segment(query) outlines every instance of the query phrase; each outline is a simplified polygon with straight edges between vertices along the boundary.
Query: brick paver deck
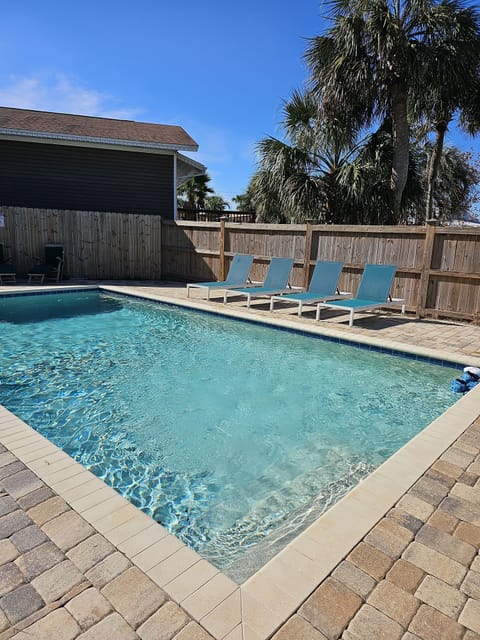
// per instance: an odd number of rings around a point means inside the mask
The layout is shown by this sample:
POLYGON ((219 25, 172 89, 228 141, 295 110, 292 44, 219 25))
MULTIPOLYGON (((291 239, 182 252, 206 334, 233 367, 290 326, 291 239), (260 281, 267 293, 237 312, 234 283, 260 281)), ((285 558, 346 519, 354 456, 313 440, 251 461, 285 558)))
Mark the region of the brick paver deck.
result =
MULTIPOLYGON (((270 637, 274 640, 471 640, 480 640, 480 418, 464 432, 314 590, 289 619, 270 637)), ((213 638, 140 569, 70 506, 4 446, 0 444, 0 640, 65 639, 100 640, 110 638, 153 640, 207 640, 213 638)), ((418 346, 477 365, 480 357, 480 326, 377 315, 357 322, 351 330, 335 319, 324 321, 338 333, 361 339, 372 337, 408 347, 418 346)), ((185 298, 183 287, 141 286, 137 293, 165 294, 173 300, 185 298)), ((246 628, 236 627, 233 632, 215 635, 230 640, 265 640, 246 628)), ((287 317, 296 325, 312 323, 311 316, 301 320, 281 310, 275 317, 287 317)), ((262 301, 252 309, 251 314, 266 314, 262 301)))
POLYGON ((294 640, 302 638, 316 640, 455 640, 480 640, 480 420, 477 420, 415 484, 388 514, 380 521, 274 636, 274 640, 294 640))
POLYGON ((138 640, 212 640, 211 636, 195 622, 176 604, 169 600, 161 589, 90 525, 10 452, 0 444, 0 640, 72 640, 76 638, 83 640, 138 640))

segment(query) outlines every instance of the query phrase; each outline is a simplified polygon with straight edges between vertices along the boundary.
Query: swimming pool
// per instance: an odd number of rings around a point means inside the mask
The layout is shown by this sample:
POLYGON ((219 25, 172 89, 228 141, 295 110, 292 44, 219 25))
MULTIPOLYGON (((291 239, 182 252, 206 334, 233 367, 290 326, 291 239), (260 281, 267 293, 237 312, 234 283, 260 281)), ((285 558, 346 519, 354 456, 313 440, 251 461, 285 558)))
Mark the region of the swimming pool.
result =
POLYGON ((328 507, 455 401, 448 389, 454 368, 402 358, 211 315, 109 294, 92 292, 2 298, 0 356, 3 364, 0 385, 0 402, 67 452, 240 583, 328 507))

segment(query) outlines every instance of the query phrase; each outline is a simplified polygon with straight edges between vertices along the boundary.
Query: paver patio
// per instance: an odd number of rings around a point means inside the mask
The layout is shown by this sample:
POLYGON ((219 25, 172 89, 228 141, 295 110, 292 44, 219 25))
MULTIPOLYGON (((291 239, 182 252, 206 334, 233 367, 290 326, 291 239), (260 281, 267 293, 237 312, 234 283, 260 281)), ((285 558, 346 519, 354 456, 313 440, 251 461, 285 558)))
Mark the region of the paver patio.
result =
MULTIPOLYGON (((275 640, 396 640, 480 640, 480 417, 450 446, 311 593, 281 627, 269 635, 275 640)), ((10 451, 7 443, 0 446, 0 639, 80 638, 85 639, 121 638, 203 640, 214 637, 232 640, 266 640, 244 625, 211 635, 169 596, 111 540, 98 531, 10 451)), ((334 319, 325 322, 333 331, 360 339, 374 337, 395 344, 431 350, 475 365, 480 359, 480 326, 378 315, 356 322, 351 330, 334 319)), ((184 297, 184 289, 175 284, 167 287, 147 286, 129 287, 133 292, 160 295, 180 302, 184 297)), ((311 315, 299 320, 284 310, 278 314, 296 326, 312 324, 311 315)), ((261 302, 249 312, 254 316, 270 316, 261 302)), ((200 307, 220 309, 224 305, 199 302, 200 307)))
POLYGON ((177 605, 168 599, 162 590, 69 506, 2 445, 0 446, 0 639, 88 639, 127 638, 147 640, 154 639, 208 640, 212 637, 197 624, 177 605))

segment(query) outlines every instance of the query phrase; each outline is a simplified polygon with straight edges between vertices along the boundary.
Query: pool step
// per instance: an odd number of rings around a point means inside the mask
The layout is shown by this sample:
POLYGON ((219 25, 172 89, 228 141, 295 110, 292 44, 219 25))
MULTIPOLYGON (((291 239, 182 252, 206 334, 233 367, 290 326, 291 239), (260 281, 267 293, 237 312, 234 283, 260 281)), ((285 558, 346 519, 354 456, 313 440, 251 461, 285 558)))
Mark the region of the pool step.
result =
POLYGON ((357 460, 357 464, 335 479, 323 484, 320 480, 321 470, 313 470, 298 476, 280 490, 273 491, 255 506, 243 517, 216 539, 202 553, 206 553, 210 560, 236 581, 242 582, 256 571, 323 513, 362 479, 373 471, 373 466, 365 464, 362 460, 357 460), (231 559, 225 564, 226 554, 231 559), (227 546, 230 553, 225 554, 227 546))

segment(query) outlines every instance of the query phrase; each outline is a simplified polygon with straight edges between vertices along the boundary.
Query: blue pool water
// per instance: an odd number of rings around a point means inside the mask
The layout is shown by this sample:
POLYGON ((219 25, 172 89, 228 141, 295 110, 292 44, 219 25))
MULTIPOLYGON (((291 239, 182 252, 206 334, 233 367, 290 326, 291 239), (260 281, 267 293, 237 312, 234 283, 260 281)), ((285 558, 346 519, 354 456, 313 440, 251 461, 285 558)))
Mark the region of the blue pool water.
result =
POLYGON ((58 445, 197 551, 239 582, 246 578, 319 515, 455 401, 448 385, 458 370, 211 315, 95 291, 0 298, 0 403, 58 445))

